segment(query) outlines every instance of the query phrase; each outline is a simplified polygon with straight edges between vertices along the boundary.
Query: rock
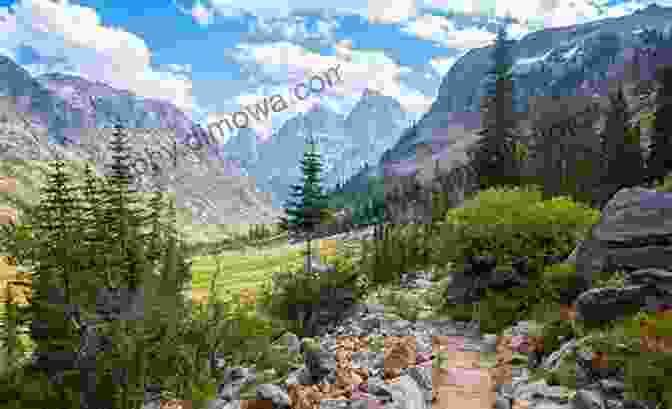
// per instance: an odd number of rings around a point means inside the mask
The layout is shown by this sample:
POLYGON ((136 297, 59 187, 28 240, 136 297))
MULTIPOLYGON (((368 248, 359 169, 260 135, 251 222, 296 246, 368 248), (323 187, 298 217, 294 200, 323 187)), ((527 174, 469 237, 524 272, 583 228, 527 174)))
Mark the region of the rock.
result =
POLYGON ((543 382, 538 382, 534 383, 522 385, 517 388, 514 394, 515 399, 531 401, 536 400, 549 400, 560 403, 566 403, 567 400, 565 396, 566 388, 559 386, 550 386, 543 382))
POLYGON ((369 384, 369 390, 376 396, 380 396, 389 399, 400 405, 394 406, 400 409, 423 409, 431 407, 427 403, 420 387, 409 375, 402 375, 397 382, 389 383, 379 383, 373 389, 369 384))
POLYGON ((474 293, 477 287, 477 282, 475 277, 460 272, 454 274, 450 283, 446 288, 444 295, 447 303, 466 304, 474 302, 478 299, 474 293))
POLYGON ((612 379, 603 379, 599 381, 601 389, 605 391, 609 395, 618 395, 622 394, 625 390, 625 386, 624 382, 618 379, 612 379))
POLYGON ((511 400, 506 398, 502 396, 497 396, 496 399, 495 405, 495 409, 511 409, 511 400))
POLYGON ((584 389, 577 392, 572 401, 575 409, 606 409, 604 399, 600 392, 591 390, 586 390, 584 389))
POLYGON ((245 385, 256 381, 257 378, 255 370, 250 368, 227 368, 224 373, 222 382, 218 391, 218 398, 227 402, 238 399, 241 388, 245 385))
POLYGON ((540 368, 551 371, 556 370, 561 363, 564 358, 570 353, 575 351, 577 344, 578 340, 573 339, 569 341, 562 344, 559 350, 553 352, 544 359, 540 366, 540 368))
POLYGON ((629 273, 627 277, 628 282, 634 285, 640 284, 653 286, 662 293, 672 294, 672 272, 660 269, 652 268, 648 268, 646 269, 639 269, 629 273))
POLYGON ((299 353, 301 349, 301 343, 298 337, 294 334, 290 332, 285 332, 281 337, 276 343, 279 343, 283 345, 287 346, 287 350, 289 354, 295 353, 299 353))
POLYGON ((655 292, 652 292, 650 287, 643 285, 636 285, 623 288, 597 288, 591 289, 581 294, 576 301, 576 305, 577 319, 592 322, 600 322, 612 320, 637 312, 640 308, 646 304, 647 296, 655 296, 655 292))
POLYGON ((336 267, 332 265, 328 265, 317 263, 313 263, 312 268, 313 273, 324 275, 332 274, 336 272, 336 267))
POLYGON ((662 205, 658 206, 657 201, 662 203, 663 193, 653 190, 636 187, 622 189, 617 192, 603 209, 601 219, 592 229, 587 239, 577 248, 576 255, 577 272, 585 278, 591 279, 594 272, 602 271, 609 257, 613 265, 628 266, 636 269, 647 268, 666 268, 672 265, 672 213, 662 205))
POLYGON ((256 400, 267 400, 272 402, 272 409, 289 409, 290 405, 289 398, 288 396, 279 386, 271 384, 262 384, 257 386, 256 393, 256 400))

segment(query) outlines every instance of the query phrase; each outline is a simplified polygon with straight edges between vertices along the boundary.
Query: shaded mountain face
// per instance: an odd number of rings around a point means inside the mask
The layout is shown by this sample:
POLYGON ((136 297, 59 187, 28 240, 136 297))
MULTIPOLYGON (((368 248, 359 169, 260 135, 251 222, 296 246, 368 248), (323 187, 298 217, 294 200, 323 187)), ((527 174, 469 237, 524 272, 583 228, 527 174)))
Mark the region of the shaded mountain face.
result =
POLYGON ((79 129, 110 127, 114 125, 118 117, 127 128, 162 128, 175 130, 179 142, 184 143, 192 138, 199 138, 204 141, 207 133, 197 126, 182 112, 170 103, 140 98, 127 91, 116 89, 102 83, 93 83, 79 77, 57 73, 51 73, 37 77, 37 81, 45 88, 65 102, 66 126, 58 130, 58 136, 68 141, 76 142, 80 134, 79 129))
MULTIPOLYGON (((253 180, 245 176, 237 164, 225 158, 221 147, 208 143, 207 132, 189 120, 185 114, 169 103, 142 99, 128 92, 73 76, 60 74, 47 74, 36 79, 8 58, 0 57, 0 91, 3 97, 0 106, 0 163, 31 163, 36 169, 41 168, 44 161, 62 157, 76 161, 92 161, 99 173, 104 174, 104 163, 109 163, 110 158, 107 143, 111 134, 111 126, 118 120, 128 128, 128 139, 135 156, 134 163, 138 189, 142 191, 161 189, 176 195, 177 205, 190 213, 192 222, 198 224, 225 224, 273 222, 280 213, 272 207, 268 197, 258 193, 253 180), (202 141, 205 147, 193 148, 196 141, 202 141)), ((13 166, 2 171, 11 172, 11 168, 30 173, 29 166, 13 166)), ((28 204, 38 198, 29 194, 28 204)))
MULTIPOLYGON (((639 87, 653 79, 657 65, 672 64, 672 8, 651 6, 631 15, 561 28, 543 30, 529 34, 513 44, 511 51, 515 61, 513 71, 515 108, 521 119, 527 118, 531 102, 540 97, 584 97, 604 96, 621 80, 628 91, 635 94, 644 90, 633 90, 631 85, 637 83, 639 87), (639 69, 633 70, 633 61, 637 61, 639 69)), ((491 54, 494 46, 471 50, 455 63, 443 79, 436 98, 429 111, 412 127, 404 131, 398 142, 385 156, 379 165, 379 169, 394 167, 407 168, 399 163, 408 162, 411 167, 416 145, 422 142, 429 143, 436 157, 459 158, 458 163, 464 159, 464 149, 478 139, 472 134, 480 128, 480 105, 487 79, 486 72, 492 68, 491 54), (470 144, 461 143, 470 138, 470 144)))
POLYGON ((299 163, 306 148, 305 141, 311 134, 318 142, 324 165, 322 177, 326 186, 332 186, 347 179, 361 169, 363 163, 376 163, 383 152, 397 141, 403 129, 408 125, 407 114, 395 99, 367 89, 351 112, 345 117, 322 105, 304 114, 300 114, 290 119, 267 141, 259 141, 251 129, 242 129, 235 135, 230 138, 225 147, 227 157, 238 160, 241 165, 256 181, 260 190, 272 193, 275 206, 281 206, 289 197, 290 185, 300 183, 301 176, 299 163))

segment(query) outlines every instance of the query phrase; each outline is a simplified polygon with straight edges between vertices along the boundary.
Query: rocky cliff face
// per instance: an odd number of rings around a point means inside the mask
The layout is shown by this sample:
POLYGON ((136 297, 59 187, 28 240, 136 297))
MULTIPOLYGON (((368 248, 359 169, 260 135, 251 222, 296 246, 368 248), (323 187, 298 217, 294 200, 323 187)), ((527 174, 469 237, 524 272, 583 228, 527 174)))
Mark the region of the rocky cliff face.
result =
POLYGON ((18 206, 31 204, 36 201, 37 182, 32 180, 45 165, 44 161, 62 157, 75 161, 91 161, 102 175, 104 162, 109 161, 107 144, 110 134, 110 126, 118 119, 129 128, 129 142, 135 155, 134 164, 139 191, 147 191, 159 188, 175 194, 178 206, 184 209, 185 221, 197 224, 227 224, 273 222, 280 213, 271 204, 267 197, 258 193, 253 180, 242 173, 238 165, 224 157, 221 147, 209 143, 206 132, 189 120, 184 113, 168 103, 141 99, 125 91, 114 89, 104 84, 93 83, 81 78, 59 74, 50 74, 34 79, 22 68, 9 59, 0 56, 0 91, 3 97, 0 105, 0 159, 3 174, 24 180, 25 191, 14 198, 4 198, 18 206), (193 141, 201 141, 205 147, 199 149, 193 147, 193 141))

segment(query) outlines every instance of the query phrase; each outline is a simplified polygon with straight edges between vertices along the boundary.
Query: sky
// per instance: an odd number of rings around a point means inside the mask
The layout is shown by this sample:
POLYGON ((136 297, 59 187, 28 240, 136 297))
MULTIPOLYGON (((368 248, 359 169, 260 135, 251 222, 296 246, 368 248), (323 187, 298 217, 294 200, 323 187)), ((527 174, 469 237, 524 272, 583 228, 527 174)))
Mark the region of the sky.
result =
MULTIPOLYGON (((11 58, 34 75, 50 72, 69 73, 131 91, 141 97, 170 101, 202 126, 228 118, 234 113, 279 93, 289 105, 286 110, 271 113, 266 120, 252 121, 250 125, 263 140, 291 117, 312 108, 319 102, 346 116, 367 88, 395 97, 407 111, 419 116, 427 111, 435 96, 443 76, 459 57, 473 48, 487 46, 493 41, 495 35, 482 28, 456 26, 445 16, 451 11, 491 17, 510 15, 519 22, 509 26, 509 36, 516 38, 545 27, 558 27, 628 14, 651 3, 647 0, 511 0, 496 2, 492 0, 263 0, 15 0, 0 0, 0 53, 11 58), (291 89, 336 67, 342 79, 303 100, 289 99, 291 89)), ((657 5, 672 6, 672 0, 657 0, 657 5)), ((221 143, 229 137, 228 127, 223 129, 221 143)))

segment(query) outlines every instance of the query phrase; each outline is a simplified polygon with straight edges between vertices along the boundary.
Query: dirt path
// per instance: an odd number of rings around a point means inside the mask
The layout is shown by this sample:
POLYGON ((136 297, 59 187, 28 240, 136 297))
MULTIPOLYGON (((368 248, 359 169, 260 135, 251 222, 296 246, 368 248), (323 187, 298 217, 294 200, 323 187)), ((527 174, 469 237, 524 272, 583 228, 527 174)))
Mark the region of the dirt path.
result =
POLYGON ((433 408, 438 409, 458 408, 463 409, 490 409, 494 407, 496 395, 494 389, 496 385, 491 369, 481 368, 481 359, 480 352, 466 351, 460 350, 466 338, 462 337, 436 336, 434 339, 433 350, 436 357, 440 353, 444 353, 447 359, 439 368, 433 367, 433 393, 434 397, 433 408))

